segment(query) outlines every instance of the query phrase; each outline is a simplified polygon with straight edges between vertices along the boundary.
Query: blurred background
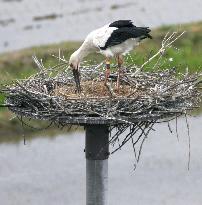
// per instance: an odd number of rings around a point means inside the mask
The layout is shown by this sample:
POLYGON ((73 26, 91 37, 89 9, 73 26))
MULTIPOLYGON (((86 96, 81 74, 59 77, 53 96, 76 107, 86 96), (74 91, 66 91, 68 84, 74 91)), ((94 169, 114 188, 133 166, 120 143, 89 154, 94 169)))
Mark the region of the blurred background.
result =
MULTIPOLYGON (((11 83, 13 79, 23 79, 36 72, 35 66, 32 61, 32 55, 36 55, 39 59, 43 59, 44 65, 48 67, 57 63, 50 55, 57 54, 59 48, 67 60, 72 52, 80 46, 81 42, 90 31, 110 22, 121 19, 132 19, 137 26, 149 26, 152 30, 153 40, 143 42, 131 55, 137 65, 143 63, 150 53, 158 49, 165 34, 169 31, 187 31, 185 35, 175 43, 175 47, 166 53, 166 59, 173 58, 172 62, 165 61, 163 69, 175 67, 182 72, 188 68, 191 73, 201 71, 202 65, 202 0, 196 0, 127 0, 77 0, 73 1, 67 0, 0 0, 0 84, 11 83)), ((32 126, 23 128, 13 114, 6 109, 0 108, 0 204, 9 205, 25 204, 36 205, 72 204, 77 205, 85 204, 85 160, 83 151, 84 147, 84 132, 82 128, 74 129, 68 132, 68 129, 60 130, 54 127, 46 130, 39 131, 39 129, 47 126, 46 122, 27 122, 32 126), (26 140, 26 145, 24 145, 24 136, 26 140)), ((202 187, 202 112, 199 108, 188 118, 191 140, 191 158, 190 171, 187 170, 188 154, 188 139, 186 122, 185 118, 180 118, 178 122, 179 142, 177 141, 176 134, 175 122, 170 123, 173 133, 170 133, 166 123, 155 126, 156 131, 151 133, 144 146, 140 162, 134 172, 134 155, 130 143, 119 152, 112 156, 109 161, 109 205, 116 205, 134 204, 143 205, 171 205, 202 205, 202 199, 201 191, 202 187)), ((103 56, 92 55, 86 60, 100 62, 103 56)), ((0 94, 0 103, 4 102, 4 96, 0 94)))

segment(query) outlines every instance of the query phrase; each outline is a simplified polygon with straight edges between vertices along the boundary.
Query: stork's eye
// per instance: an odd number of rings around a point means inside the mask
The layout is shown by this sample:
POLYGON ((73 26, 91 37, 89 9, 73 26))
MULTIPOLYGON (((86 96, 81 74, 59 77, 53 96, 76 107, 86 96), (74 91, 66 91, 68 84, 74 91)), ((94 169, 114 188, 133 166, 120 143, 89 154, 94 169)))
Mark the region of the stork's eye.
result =
POLYGON ((74 67, 72 63, 71 62, 70 66, 72 69, 74 67))

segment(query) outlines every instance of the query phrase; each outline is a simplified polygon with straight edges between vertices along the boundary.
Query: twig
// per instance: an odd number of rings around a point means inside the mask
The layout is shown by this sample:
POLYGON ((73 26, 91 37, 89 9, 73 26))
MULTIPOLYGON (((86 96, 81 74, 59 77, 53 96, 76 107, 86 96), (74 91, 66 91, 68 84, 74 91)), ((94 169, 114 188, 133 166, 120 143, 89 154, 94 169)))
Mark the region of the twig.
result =
POLYGON ((177 36, 177 32, 173 32, 169 37, 169 32, 166 34, 162 42, 161 47, 156 53, 145 62, 141 65, 141 67, 137 69, 135 73, 132 74, 132 76, 134 76, 140 72, 142 71, 143 67, 145 67, 145 65, 146 65, 158 56, 164 54, 166 50, 167 49, 178 39, 186 32, 184 31, 178 35, 177 36))

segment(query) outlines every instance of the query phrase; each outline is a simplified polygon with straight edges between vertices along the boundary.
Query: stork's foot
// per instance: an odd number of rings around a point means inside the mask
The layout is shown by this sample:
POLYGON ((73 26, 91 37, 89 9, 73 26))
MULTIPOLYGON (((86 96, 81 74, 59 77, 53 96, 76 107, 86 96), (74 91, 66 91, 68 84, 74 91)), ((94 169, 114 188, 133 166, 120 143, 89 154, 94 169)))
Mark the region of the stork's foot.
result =
POLYGON ((72 70, 74 78, 76 85, 76 91, 75 92, 80 94, 81 92, 80 77, 80 75, 78 69, 74 69, 72 70))

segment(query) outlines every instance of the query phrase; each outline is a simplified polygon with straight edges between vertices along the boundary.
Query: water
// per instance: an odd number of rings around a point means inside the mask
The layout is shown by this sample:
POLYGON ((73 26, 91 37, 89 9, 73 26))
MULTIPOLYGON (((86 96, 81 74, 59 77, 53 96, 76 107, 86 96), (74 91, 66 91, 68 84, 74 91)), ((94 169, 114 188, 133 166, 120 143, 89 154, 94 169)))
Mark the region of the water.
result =
POLYGON ((202 0, 155 0, 155 2, 148 0, 135 1, 129 0, 110 0, 104 1, 96 0, 77 0, 73 1, 67 0, 32 0, 0 0, 0 53, 37 45, 59 42, 66 40, 81 40, 92 30, 107 23, 119 19, 132 19, 139 26, 148 26, 155 27, 161 25, 176 23, 181 23, 202 20, 202 0))
MULTIPOLYGON (((110 157, 109 164, 109 205, 124 205, 128 204, 149 205, 182 205, 186 204, 195 205, 202 205, 202 199, 201 191, 202 183, 202 154, 201 143, 202 145, 201 130, 202 116, 189 118, 191 141, 191 160, 190 171, 187 171, 188 151, 188 139, 185 119, 178 119, 178 128, 180 141, 178 142, 174 133, 170 134, 167 127, 167 123, 155 126, 156 132, 151 133, 144 146, 140 162, 135 172, 133 170, 133 164, 134 160, 133 155, 132 148, 130 144, 114 155, 110 157)), ((53 205, 57 204, 62 205, 80 205, 85 204, 85 159, 83 150, 84 148, 84 132, 80 131, 76 131, 65 135, 61 134, 55 137, 44 137, 40 136, 33 138, 27 140, 27 145, 23 145, 23 140, 17 142, 14 137, 12 141, 1 135, 1 137, 0 152, 0 204, 7 205, 14 205, 18 204, 23 205, 42 205, 46 204, 53 205)), ((175 130, 173 121, 171 127, 175 130)))

